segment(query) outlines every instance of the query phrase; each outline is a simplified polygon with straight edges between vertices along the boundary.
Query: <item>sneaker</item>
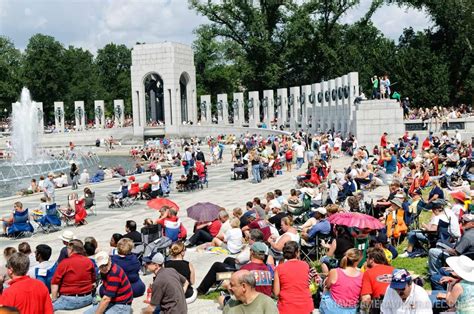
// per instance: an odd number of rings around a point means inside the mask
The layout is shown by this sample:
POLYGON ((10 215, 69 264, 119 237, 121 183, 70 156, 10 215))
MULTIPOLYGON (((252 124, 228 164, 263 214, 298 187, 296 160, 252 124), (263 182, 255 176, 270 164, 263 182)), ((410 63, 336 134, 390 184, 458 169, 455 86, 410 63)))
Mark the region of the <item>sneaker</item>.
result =
POLYGON ((409 253, 407 252, 405 252, 401 254, 397 257, 403 258, 405 258, 409 257, 409 253))

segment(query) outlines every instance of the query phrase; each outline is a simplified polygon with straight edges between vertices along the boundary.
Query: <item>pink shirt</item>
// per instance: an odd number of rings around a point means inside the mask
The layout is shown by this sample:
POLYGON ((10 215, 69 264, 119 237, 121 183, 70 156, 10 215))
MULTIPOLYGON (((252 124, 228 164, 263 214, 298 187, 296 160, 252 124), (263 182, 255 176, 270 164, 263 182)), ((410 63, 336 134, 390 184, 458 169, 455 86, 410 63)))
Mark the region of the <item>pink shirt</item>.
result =
POLYGON ((360 272, 357 277, 352 277, 345 274, 344 270, 341 268, 337 268, 337 281, 330 288, 330 294, 333 299, 339 306, 344 307, 354 307, 358 305, 361 290, 362 286, 362 280, 363 276, 360 272))

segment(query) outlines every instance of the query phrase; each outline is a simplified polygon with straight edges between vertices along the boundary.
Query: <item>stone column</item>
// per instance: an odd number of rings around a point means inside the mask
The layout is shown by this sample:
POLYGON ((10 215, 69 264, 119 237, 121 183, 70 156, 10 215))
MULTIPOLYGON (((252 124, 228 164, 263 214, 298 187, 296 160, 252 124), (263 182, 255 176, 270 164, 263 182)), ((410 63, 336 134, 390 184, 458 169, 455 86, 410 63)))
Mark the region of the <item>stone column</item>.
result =
POLYGON ((63 133, 64 131, 64 103, 62 102, 54 102, 54 108, 55 124, 55 128, 59 133, 63 133))
POLYGON ((217 97, 218 120, 218 124, 221 125, 227 125, 229 124, 228 113, 228 105, 227 94, 218 94, 217 97))
POLYGON ((201 119, 201 123, 202 125, 207 124, 212 124, 211 107, 211 96, 209 95, 204 95, 200 96, 201 119))
POLYGON ((84 101, 75 101, 74 104, 74 109, 75 123, 76 131, 83 131, 85 128, 85 118, 84 101))
POLYGON ((44 132, 44 120, 43 103, 41 102, 37 102, 36 105, 38 117, 38 134, 43 134, 44 132))
POLYGON ((290 131, 296 131, 299 127, 297 123, 297 109, 299 105, 298 102, 300 95, 300 87, 291 87, 290 90, 290 94, 288 102, 289 106, 290 116, 289 115, 290 125, 290 131))
POLYGON ((342 76, 342 91, 343 95, 342 100, 342 112, 343 116, 342 125, 342 130, 341 130, 344 135, 347 135, 349 128, 350 123, 349 116, 349 112, 348 99, 349 95, 348 80, 348 76, 347 74, 342 76))
POLYGON ((265 90, 263 93, 264 99, 263 97, 264 121, 267 126, 267 128, 271 129, 272 123, 274 121, 275 117, 274 95, 274 90, 265 90))
POLYGON ((244 112, 244 100, 243 102, 244 97, 243 93, 239 92, 240 93, 234 93, 233 96, 233 100, 232 105, 233 109, 234 121, 234 126, 242 126, 245 121, 244 112))
POLYGON ((323 97, 322 100, 322 106, 321 111, 322 109, 321 130, 322 132, 326 132, 329 128, 329 103, 331 95, 330 94, 328 81, 323 81, 321 84, 321 89, 323 97))
POLYGON ((335 110, 337 94, 335 88, 335 81, 336 80, 332 79, 328 81, 328 88, 330 95, 330 99, 328 103, 329 113, 329 120, 328 118, 329 125, 329 129, 330 129, 334 130, 335 122, 335 110))
POLYGON ((302 111, 301 119, 302 129, 306 132, 310 131, 309 130, 309 122, 308 124, 309 115, 313 116, 311 115, 313 114, 308 114, 309 110, 309 108, 311 108, 310 98, 312 91, 311 85, 306 85, 302 87, 302 91, 301 100, 303 104, 301 105, 302 111))
POLYGON ((311 123, 312 125, 311 130, 313 134, 317 132, 318 128, 319 120, 319 112, 318 93, 320 89, 316 86, 320 84, 316 84, 316 83, 311 85, 311 95, 309 99, 310 102, 312 106, 311 111, 311 117, 312 115, 311 123))
MULTIPOLYGON (((355 99, 359 96, 359 77, 358 72, 349 72, 348 75, 349 97, 348 96, 349 108, 349 121, 353 121, 356 108, 354 104, 355 99)), ((351 123, 349 127, 349 132, 355 133, 354 132, 354 126, 352 122, 351 123)))
POLYGON ((277 123, 278 129, 282 124, 286 130, 286 126, 288 114, 288 92, 287 88, 281 88, 277 90, 276 110, 277 110, 277 123))
POLYGON ((102 100, 98 100, 94 101, 95 123, 95 127, 98 128, 103 129, 105 124, 105 110, 104 101, 102 100))
POLYGON ((259 116, 260 112, 259 107, 259 99, 258 101, 259 96, 259 92, 257 91, 250 91, 249 94, 248 105, 249 127, 253 128, 257 128, 259 123, 259 116))
POLYGON ((114 100, 114 126, 119 127, 123 127, 124 123, 124 101, 121 99, 117 100, 114 100))
POLYGON ((342 81, 341 77, 339 77, 335 79, 336 102, 335 100, 335 115, 334 113, 335 121, 335 131, 340 132, 342 127, 342 81))

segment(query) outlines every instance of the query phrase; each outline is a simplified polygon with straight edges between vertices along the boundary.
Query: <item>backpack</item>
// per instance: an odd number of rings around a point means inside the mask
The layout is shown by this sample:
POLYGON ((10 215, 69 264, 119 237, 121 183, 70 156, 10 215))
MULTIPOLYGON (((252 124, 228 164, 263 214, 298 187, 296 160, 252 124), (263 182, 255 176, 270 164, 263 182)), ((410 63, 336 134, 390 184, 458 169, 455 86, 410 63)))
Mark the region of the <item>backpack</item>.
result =
POLYGON ((236 148, 235 151, 235 157, 240 158, 242 155, 241 149, 240 148, 236 148))
POLYGON ((52 267, 46 270, 44 269, 36 268, 35 271, 35 278, 40 281, 44 283, 50 292, 51 292, 51 281, 58 265, 57 261, 52 267))
POLYGON ((292 150, 287 150, 285 153, 285 158, 288 160, 293 158, 293 154, 292 150))

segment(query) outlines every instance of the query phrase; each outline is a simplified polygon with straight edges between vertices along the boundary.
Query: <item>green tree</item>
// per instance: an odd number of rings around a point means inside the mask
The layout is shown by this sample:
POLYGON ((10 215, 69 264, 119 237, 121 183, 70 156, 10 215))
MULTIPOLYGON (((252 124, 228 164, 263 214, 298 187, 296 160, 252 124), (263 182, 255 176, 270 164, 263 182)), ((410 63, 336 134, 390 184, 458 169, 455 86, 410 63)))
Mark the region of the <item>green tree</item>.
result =
POLYGON ((66 95, 62 98, 65 106, 66 119, 74 120, 74 101, 81 100, 85 102, 85 109, 88 119, 94 117, 94 100, 105 97, 106 93, 99 79, 97 66, 94 61, 94 56, 88 51, 81 48, 76 48, 70 45, 64 54, 64 66, 65 70, 68 74, 66 95))
POLYGON ((22 76, 24 84, 28 87, 34 100, 43 103, 46 121, 51 121, 54 116, 54 101, 61 101, 65 93, 67 86, 68 73, 66 73, 63 60, 65 50, 62 44, 54 39, 53 37, 40 34, 37 34, 31 37, 24 54, 23 70, 22 76))
POLYGON ((125 105, 125 114, 130 114, 132 110, 131 107, 131 78, 130 74, 131 62, 131 50, 124 45, 118 45, 111 43, 98 50, 95 62, 98 68, 99 77, 102 87, 106 92, 104 96, 104 99, 109 105, 106 110, 109 115, 112 114, 113 105, 113 99, 124 99, 125 105))
POLYGON ((21 87, 21 80, 20 73, 22 57, 20 51, 14 47, 13 42, 6 37, 0 36, 0 73, 2 73, 0 76, 0 117, 3 117, 4 109, 11 110, 11 104, 16 101, 19 97, 21 87))
POLYGON ((472 102, 474 93, 473 87, 474 75, 473 68, 474 52, 473 48, 474 42, 474 20, 473 16, 474 8, 474 1, 466 0, 446 0, 442 1, 434 0, 389 0, 389 2, 394 2, 400 5, 407 5, 419 9, 423 9, 427 11, 435 25, 427 34, 429 37, 431 49, 438 55, 443 57, 446 61, 448 65, 450 90, 450 103, 468 102, 472 102))

